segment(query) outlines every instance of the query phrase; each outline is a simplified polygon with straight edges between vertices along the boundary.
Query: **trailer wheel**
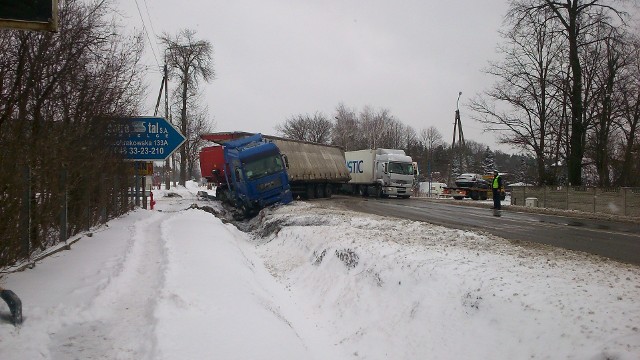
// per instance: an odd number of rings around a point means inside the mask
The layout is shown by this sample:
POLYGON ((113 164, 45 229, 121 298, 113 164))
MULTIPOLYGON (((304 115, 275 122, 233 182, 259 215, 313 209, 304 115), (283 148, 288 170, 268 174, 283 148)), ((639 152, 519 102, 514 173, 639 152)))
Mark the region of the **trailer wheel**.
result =
POLYGON ((317 184, 315 187, 315 194, 316 198, 323 198, 326 196, 325 193, 325 185, 323 184, 317 184))
POLYGON ((470 196, 472 200, 479 200, 479 195, 478 191, 474 191, 476 190, 472 191, 471 190, 470 196))
POLYGON ((316 193, 314 184, 307 184, 306 187, 306 192, 305 196, 307 199, 311 199, 315 198, 315 193, 316 193))
POLYGON ((331 198, 333 194, 333 189, 332 184, 326 184, 325 189, 325 197, 327 198, 331 198))
POLYGON ((487 200, 488 196, 487 197, 487 193, 488 192, 484 191, 482 193, 481 191, 480 198, 482 200, 487 200))
POLYGON ((464 198, 461 196, 454 196, 453 198, 456 200, 461 200, 464 198))

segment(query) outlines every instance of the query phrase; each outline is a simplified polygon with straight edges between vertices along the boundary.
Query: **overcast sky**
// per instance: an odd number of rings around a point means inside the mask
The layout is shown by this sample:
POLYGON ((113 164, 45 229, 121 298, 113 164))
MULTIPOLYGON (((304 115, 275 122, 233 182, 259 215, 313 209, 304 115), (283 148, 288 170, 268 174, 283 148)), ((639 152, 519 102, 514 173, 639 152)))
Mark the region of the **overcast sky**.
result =
MULTIPOLYGON (((466 138, 494 146, 494 134, 482 133, 482 126, 472 120, 466 105, 471 97, 491 86, 493 80, 482 72, 490 59, 495 59, 500 27, 507 7, 506 0, 437 0, 226 0, 192 0, 185 2, 162 0, 120 0, 127 24, 133 29, 142 30, 142 20, 136 5, 137 1, 150 38, 165 32, 175 35, 179 29, 189 28, 196 31, 196 38, 210 41, 214 49, 215 80, 204 87, 204 95, 217 131, 249 131, 276 135, 275 126, 294 115, 321 111, 331 119, 339 102, 359 111, 368 104, 376 109, 386 108, 401 122, 412 127, 419 133, 421 129, 435 125, 449 144, 452 140, 454 113, 459 90, 463 93, 460 100, 461 118, 466 138)), ((149 79, 149 102, 150 114, 161 82, 157 70, 149 79)), ((148 46, 146 63, 157 69, 156 62, 148 46)), ((162 49, 154 43, 156 58, 162 63, 162 49)))

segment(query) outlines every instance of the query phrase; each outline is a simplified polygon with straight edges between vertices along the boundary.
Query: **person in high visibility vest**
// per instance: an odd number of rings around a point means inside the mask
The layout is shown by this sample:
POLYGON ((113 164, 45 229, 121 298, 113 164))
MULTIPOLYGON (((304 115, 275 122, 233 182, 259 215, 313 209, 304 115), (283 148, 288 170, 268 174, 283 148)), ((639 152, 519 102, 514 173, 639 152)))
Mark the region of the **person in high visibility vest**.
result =
POLYGON ((501 196, 500 191, 502 187, 502 180, 497 170, 494 170, 494 177, 492 183, 492 188, 493 200, 494 204, 493 209, 501 210, 501 196))

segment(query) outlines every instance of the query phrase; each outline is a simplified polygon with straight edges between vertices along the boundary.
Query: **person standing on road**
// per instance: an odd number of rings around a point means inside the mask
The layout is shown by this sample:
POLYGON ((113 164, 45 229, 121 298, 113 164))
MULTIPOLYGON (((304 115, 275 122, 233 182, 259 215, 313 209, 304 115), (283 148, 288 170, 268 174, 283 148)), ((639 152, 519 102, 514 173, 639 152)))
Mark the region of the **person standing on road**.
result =
POLYGON ((493 209, 501 210, 501 196, 500 191, 502 187, 502 180, 497 170, 494 170, 494 177, 492 183, 492 188, 493 200, 494 204, 493 209))

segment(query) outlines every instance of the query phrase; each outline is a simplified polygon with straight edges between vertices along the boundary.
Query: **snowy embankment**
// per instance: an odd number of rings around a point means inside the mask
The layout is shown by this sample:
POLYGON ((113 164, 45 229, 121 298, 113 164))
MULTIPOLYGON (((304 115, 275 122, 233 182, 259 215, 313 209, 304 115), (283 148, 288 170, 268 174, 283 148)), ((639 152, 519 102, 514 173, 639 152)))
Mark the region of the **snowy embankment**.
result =
POLYGON ((68 251, 60 252, 38 263, 35 268, 4 276, 0 284, 15 291, 23 300, 25 323, 18 329, 7 323, 8 309, 0 303, 0 359, 66 359, 73 358, 128 359, 429 359, 640 359, 640 268, 592 256, 541 246, 511 244, 495 237, 408 221, 402 221, 332 209, 330 201, 302 202, 267 210, 244 226, 246 233, 210 214, 223 212, 216 202, 198 201, 193 194, 200 189, 178 190, 182 198, 157 195, 157 211, 138 210, 86 234, 68 251), (208 210, 190 208, 194 202, 208 210))

